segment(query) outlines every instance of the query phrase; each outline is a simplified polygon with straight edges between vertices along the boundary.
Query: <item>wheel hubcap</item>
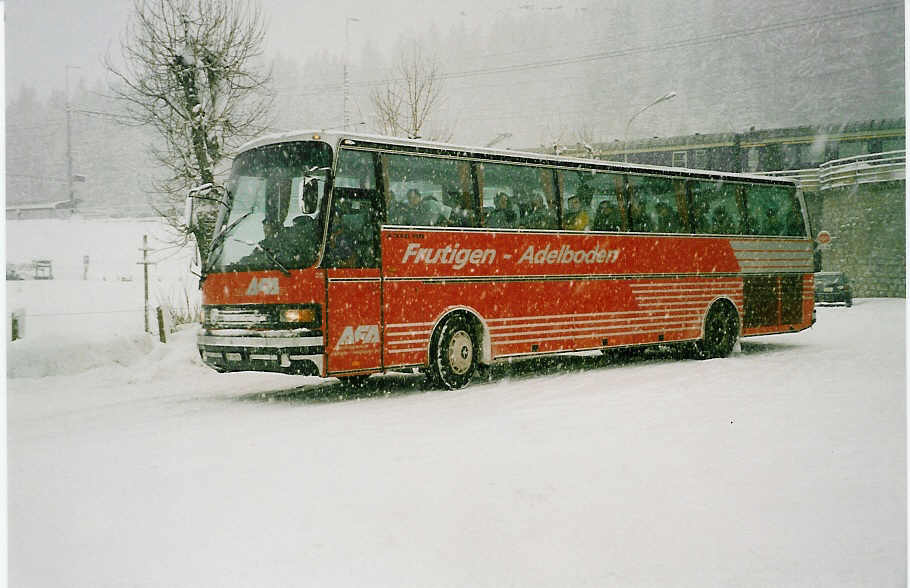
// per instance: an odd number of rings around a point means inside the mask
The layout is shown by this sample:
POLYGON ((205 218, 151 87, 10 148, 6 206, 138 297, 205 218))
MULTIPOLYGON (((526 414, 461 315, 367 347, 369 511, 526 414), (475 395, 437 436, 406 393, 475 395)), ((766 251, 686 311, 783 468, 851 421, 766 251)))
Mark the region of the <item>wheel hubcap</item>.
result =
POLYGON ((471 367, 473 360, 473 344, 470 336, 464 331, 458 331, 453 336, 450 342, 448 353, 448 358, 449 364, 453 372, 459 375, 466 373, 471 367))

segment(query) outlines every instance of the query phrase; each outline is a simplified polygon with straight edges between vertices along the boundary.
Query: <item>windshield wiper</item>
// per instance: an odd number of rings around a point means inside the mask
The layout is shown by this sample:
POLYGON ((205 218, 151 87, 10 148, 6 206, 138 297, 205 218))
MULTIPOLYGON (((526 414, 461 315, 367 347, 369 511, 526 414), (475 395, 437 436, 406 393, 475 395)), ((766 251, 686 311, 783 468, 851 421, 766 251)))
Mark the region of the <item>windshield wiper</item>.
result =
POLYGON ((220 231, 218 235, 217 234, 213 240, 213 245, 222 239, 232 230, 243 220, 255 212, 255 208, 247 212, 242 215, 230 224, 220 231))
MULTIPOLYGON (((255 212, 255 206, 253 209, 243 214, 231 223, 221 230, 218 234, 214 236, 209 247, 209 267, 214 263, 215 253, 216 249, 223 241, 226 236, 241 222, 246 218, 255 212)), ((203 268, 207 272, 209 268, 203 268)))
POLYGON ((290 271, 282 264, 274 252, 260 243, 251 242, 234 237, 233 240, 253 247, 263 252, 280 270, 286 277, 290 277, 291 275, 290 271))

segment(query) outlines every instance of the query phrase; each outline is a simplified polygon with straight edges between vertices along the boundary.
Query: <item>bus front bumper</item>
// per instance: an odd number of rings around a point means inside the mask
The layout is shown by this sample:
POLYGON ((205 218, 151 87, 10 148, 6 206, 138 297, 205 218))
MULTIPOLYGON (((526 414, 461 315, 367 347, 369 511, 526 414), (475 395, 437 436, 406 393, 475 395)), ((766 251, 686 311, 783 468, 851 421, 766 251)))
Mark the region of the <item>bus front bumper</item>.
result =
POLYGON ((203 362, 217 371, 261 371, 323 376, 324 356, 324 340, 322 336, 289 331, 258 331, 234 329, 224 330, 210 330, 202 329, 197 336, 197 346, 203 362))

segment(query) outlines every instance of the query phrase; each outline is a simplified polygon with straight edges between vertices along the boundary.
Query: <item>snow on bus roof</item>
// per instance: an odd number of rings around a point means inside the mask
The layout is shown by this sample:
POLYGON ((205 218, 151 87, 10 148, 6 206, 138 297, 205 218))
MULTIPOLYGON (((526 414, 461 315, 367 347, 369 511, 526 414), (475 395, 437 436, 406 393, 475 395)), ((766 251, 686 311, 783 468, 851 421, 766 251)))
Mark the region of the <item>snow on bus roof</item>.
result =
POLYGON ((797 182, 790 178, 776 176, 663 166, 607 160, 569 157, 529 151, 461 145, 421 139, 412 139, 375 134, 335 131, 326 131, 310 129, 268 134, 247 142, 239 148, 237 154, 266 145, 288 142, 319 140, 334 146, 346 139, 357 142, 382 143, 390 145, 454 151, 475 155, 490 155, 513 159, 530 159, 541 163, 595 166, 607 171, 650 172, 666 173, 711 179, 735 178, 741 180, 756 180, 764 183, 797 186, 797 182))

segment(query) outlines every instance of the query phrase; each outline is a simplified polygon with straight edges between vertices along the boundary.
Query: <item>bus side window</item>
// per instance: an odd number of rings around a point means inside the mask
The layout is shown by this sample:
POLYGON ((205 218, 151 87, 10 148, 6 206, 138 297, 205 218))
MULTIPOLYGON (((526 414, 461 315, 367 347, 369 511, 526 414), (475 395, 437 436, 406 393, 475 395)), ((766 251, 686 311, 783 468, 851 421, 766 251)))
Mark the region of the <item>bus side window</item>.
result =
POLYGON ((802 216, 801 208, 794 189, 776 186, 750 185, 748 191, 746 201, 749 218, 749 228, 752 234, 779 236, 805 236, 806 232, 802 216))
POLYGON ((488 163, 477 165, 481 173, 483 184, 483 198, 484 226, 492 228, 556 228, 556 211, 552 209, 552 198, 555 193, 552 183, 552 171, 534 166, 488 163))
POLYGON ((473 195, 473 183, 470 172, 470 166, 467 162, 453 159, 401 154, 387 154, 383 160, 383 172, 389 178, 386 192, 388 224, 419 226, 476 226, 476 214, 473 195))
POLYGON ((594 174, 589 171, 580 171, 558 170, 559 183, 562 200, 562 228, 566 230, 584 231, 590 230, 591 214, 591 205, 593 201, 595 191, 591 184, 594 174))
POLYGON ((599 173, 593 208, 594 213, 591 228, 595 231, 622 231, 624 224, 624 216, 621 209, 622 205, 620 198, 622 186, 621 177, 613 174, 599 173))
POLYGON ((623 231, 623 215, 621 210, 619 192, 617 181, 618 175, 589 169, 575 171, 559 170, 558 174, 563 206, 563 228, 569 230, 623 231))
POLYGON ((701 234, 739 234, 741 222, 739 205, 737 199, 737 186, 721 182, 707 181, 692 181, 691 186, 691 203, 689 211, 690 219, 695 219, 696 231, 701 234))
POLYGON ((374 159, 374 153, 370 152, 347 149, 342 149, 339 154, 337 169, 334 180, 334 186, 355 188, 376 189, 376 169, 374 159))
POLYGON ((677 233, 685 230, 682 224, 678 208, 676 192, 672 180, 664 178, 632 176, 633 189, 634 195, 630 208, 630 216, 632 220, 633 230, 666 233, 677 233))

